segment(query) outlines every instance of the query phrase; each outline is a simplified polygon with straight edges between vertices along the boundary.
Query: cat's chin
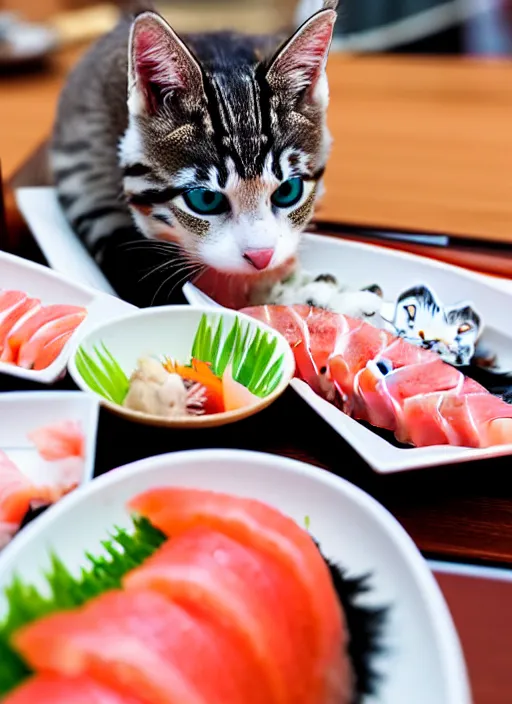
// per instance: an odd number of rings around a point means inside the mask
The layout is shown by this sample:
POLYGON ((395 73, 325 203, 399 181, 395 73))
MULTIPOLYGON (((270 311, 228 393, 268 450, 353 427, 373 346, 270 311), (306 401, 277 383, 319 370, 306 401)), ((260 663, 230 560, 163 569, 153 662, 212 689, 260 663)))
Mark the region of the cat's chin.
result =
POLYGON ((227 271, 221 271, 211 268, 194 280, 194 284, 207 295, 223 306, 234 309, 238 309, 252 305, 261 305, 267 303, 271 291, 274 286, 285 279, 293 273, 297 265, 297 257, 291 257, 278 267, 249 273, 237 271, 233 272, 227 271))

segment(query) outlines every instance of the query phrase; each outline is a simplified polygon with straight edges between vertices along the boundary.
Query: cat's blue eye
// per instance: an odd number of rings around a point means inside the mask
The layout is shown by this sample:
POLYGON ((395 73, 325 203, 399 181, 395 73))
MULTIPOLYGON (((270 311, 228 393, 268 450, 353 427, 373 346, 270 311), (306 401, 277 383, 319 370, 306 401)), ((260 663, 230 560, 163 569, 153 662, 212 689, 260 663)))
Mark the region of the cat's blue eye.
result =
POLYGON ((281 208, 288 208, 293 206, 299 202, 303 195, 304 187, 303 180, 299 177, 294 177, 282 183, 276 191, 272 194, 271 200, 274 206, 281 208))
POLYGON ((196 188, 183 193, 183 198, 187 206, 193 211, 201 215, 217 215, 229 211, 229 202, 225 195, 219 192, 201 188, 196 188))

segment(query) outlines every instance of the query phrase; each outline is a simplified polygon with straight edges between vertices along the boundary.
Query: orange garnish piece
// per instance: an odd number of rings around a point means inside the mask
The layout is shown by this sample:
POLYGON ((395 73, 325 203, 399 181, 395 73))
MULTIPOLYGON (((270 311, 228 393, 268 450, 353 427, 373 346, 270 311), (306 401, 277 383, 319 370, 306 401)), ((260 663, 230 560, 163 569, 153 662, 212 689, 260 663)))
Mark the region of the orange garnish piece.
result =
POLYGON ((177 374, 184 379, 200 384, 206 389, 208 401, 207 407, 213 409, 208 412, 224 412, 223 381, 212 372, 210 364, 196 359, 192 359, 190 367, 178 364, 168 359, 164 364, 164 367, 168 372, 177 374))

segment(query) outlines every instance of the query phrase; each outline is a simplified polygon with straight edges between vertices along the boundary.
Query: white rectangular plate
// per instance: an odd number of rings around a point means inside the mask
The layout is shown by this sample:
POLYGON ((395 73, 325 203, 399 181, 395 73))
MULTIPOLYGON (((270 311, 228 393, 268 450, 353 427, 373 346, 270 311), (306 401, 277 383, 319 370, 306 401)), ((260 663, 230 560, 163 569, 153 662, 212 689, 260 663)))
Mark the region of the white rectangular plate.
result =
POLYGON ((48 368, 38 371, 20 368, 16 365, 0 362, 0 373, 47 384, 54 383, 65 371, 71 343, 78 339, 97 323, 109 320, 131 312, 137 308, 119 298, 76 283, 71 279, 47 267, 4 252, 0 252, 0 289, 12 289, 21 290, 41 300, 43 304, 66 304, 82 306, 87 309, 87 317, 68 341, 58 358, 48 368))
POLYGON ((17 466, 24 473, 35 483, 51 483, 52 479, 51 463, 45 463, 38 454, 33 444, 28 438, 29 433, 39 428, 63 421, 78 421, 86 439, 84 465, 81 484, 85 484, 92 479, 94 470, 99 409, 99 401, 92 396, 81 392, 63 392, 43 391, 41 392, 14 392, 0 394, 0 447, 17 466))
MULTIPOLYGON (((484 334, 505 365, 512 367, 512 281, 483 275, 420 256, 363 243, 311 234, 303 234, 300 258, 303 269, 312 274, 331 273, 345 286, 357 288, 375 283, 380 285, 387 300, 393 300, 404 290, 419 283, 429 284, 446 304, 467 299, 471 300, 485 321, 484 334)), ((359 453, 376 472, 388 473, 512 454, 512 445, 482 449, 472 449, 447 446, 402 449, 396 447, 344 414, 312 392, 304 383, 296 379, 291 382, 296 392, 359 453)), ((21 189, 18 193, 18 203, 38 242, 50 252, 50 238, 44 234, 51 230, 51 264, 62 272, 71 265, 70 259, 61 255, 64 250, 74 253, 73 273, 77 280, 85 281, 92 266, 98 268, 90 256, 87 264, 83 264, 83 248, 68 243, 77 239, 64 220, 52 189, 21 189)), ((183 290, 189 303, 201 305, 218 305, 188 283, 183 290)))

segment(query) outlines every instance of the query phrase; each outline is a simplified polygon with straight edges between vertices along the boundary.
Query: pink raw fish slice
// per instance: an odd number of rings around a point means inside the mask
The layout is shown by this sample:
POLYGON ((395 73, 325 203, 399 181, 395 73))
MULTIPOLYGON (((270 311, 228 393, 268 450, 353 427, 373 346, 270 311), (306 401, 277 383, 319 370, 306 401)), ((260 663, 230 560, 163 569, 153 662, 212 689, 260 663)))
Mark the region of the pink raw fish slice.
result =
POLYGON ((29 433, 28 437, 36 446, 38 452, 44 459, 49 461, 72 457, 85 457, 85 438, 80 423, 73 421, 64 421, 39 428, 29 433))
POLYGON ((14 331, 25 324, 26 321, 32 318, 41 308, 41 302, 37 299, 33 299, 37 301, 33 306, 29 307, 27 311, 17 320, 6 337, 3 351, 0 357, 0 361, 16 364, 17 358, 17 350, 14 350, 10 343, 10 339, 14 331))
POLYGON ((37 371, 40 370, 45 369, 51 365, 59 356, 67 343, 71 338, 76 330, 74 329, 62 334, 45 344, 38 356, 34 364, 33 369, 37 371))
POLYGON ((228 365, 226 368, 222 378, 222 391, 225 411, 230 411, 252 406, 260 400, 258 396, 255 395, 244 386, 233 378, 232 369, 232 365, 228 365))
POLYGON ((37 489, 33 484, 10 459, 1 449, 0 452, 0 522, 19 524, 29 509, 31 502, 37 494, 37 489))
POLYGON ((12 328, 17 321, 29 311, 40 304, 39 300, 28 298, 25 294, 25 298, 20 299, 9 308, 6 308, 0 315, 0 353, 3 354, 7 337, 12 328))
POLYGON ((255 671, 244 657, 237 639, 227 624, 225 628, 208 617, 200 606, 185 608, 150 590, 129 592, 118 590, 105 593, 77 609, 44 617, 19 629, 12 637, 13 646, 36 671, 57 673, 67 676, 91 676, 106 686, 122 692, 126 689, 149 704, 267 704, 260 692, 255 671))
POLYGON ((29 340, 22 345, 19 351, 18 362, 18 366, 28 369, 32 369, 45 346, 54 339, 68 332, 74 332, 83 321, 86 315, 85 308, 82 312, 70 314, 47 323, 40 328, 29 340))
POLYGON ((512 443, 512 405, 508 404, 489 393, 476 393, 457 398, 445 397, 440 408, 442 415, 457 431, 461 440, 460 445, 476 447, 487 447, 492 445, 512 443))
POLYGON ((30 316, 18 321, 16 325, 12 328, 6 339, 6 347, 9 347, 15 362, 17 362, 19 352, 21 347, 33 337, 35 333, 48 323, 68 315, 81 313, 83 309, 77 306, 56 304, 41 307, 30 316))
POLYGON ((105 687, 91 677, 65 677, 53 674, 40 674, 31 677, 4 698, 1 704, 144 704, 143 700, 135 697, 128 693, 123 693, 105 687))
MULTIPOLYGON (((11 308, 16 304, 28 297, 26 293, 21 291, 15 290, 0 290, 0 314, 7 310, 11 308)), ((1 314, 0 317, 1 320, 1 314)))

